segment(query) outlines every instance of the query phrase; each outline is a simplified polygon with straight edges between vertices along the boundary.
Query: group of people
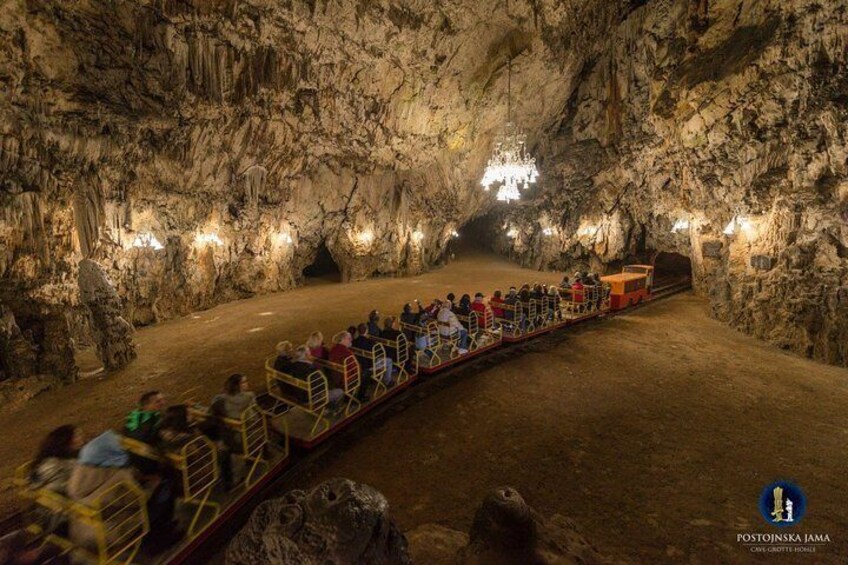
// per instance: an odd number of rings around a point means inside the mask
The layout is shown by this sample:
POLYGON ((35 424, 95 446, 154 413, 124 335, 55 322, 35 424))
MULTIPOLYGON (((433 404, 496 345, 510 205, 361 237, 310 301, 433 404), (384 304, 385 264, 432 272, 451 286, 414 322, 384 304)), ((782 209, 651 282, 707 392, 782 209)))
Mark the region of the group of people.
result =
MULTIPOLYGON (((395 382, 399 370, 397 351, 390 347, 385 349, 386 357, 375 356, 374 351, 379 340, 394 341, 399 334, 396 318, 387 316, 381 325, 380 313, 375 310, 370 313, 367 321, 337 333, 333 338, 331 347, 325 346, 323 334, 319 331, 313 332, 304 344, 295 348, 287 341, 277 344, 277 355, 273 365, 275 370, 304 381, 318 370, 326 377, 328 384, 328 399, 331 409, 331 416, 336 415, 343 409, 345 392, 349 387, 345 379, 350 378, 350 374, 346 369, 352 362, 358 365, 362 379, 356 394, 357 401, 366 401, 374 394, 377 385, 372 377, 376 376, 387 388, 395 382)), ((287 390, 281 390, 285 396, 295 396, 299 402, 308 402, 308 395, 305 390, 287 390)))
MULTIPOLYGON (((203 434, 213 441, 217 449, 223 488, 228 491, 234 487, 231 454, 241 450, 240 435, 223 423, 223 418, 239 420, 247 408, 256 403, 256 397, 244 375, 234 374, 227 378, 223 391, 214 397, 202 422, 193 422, 187 404, 168 405, 164 395, 158 391, 149 391, 142 395, 136 408, 127 415, 121 433, 109 430, 86 442, 82 430, 71 424, 61 426, 50 432, 42 442, 30 467, 28 480, 31 489, 47 489, 83 504, 99 500, 109 489, 123 481, 140 486, 145 492, 150 532, 146 541, 150 552, 158 552, 181 539, 184 533, 174 518, 175 502, 182 486, 178 473, 165 462, 167 457, 151 458, 124 449, 121 435, 143 443, 156 454, 178 453, 187 443, 203 434)), ((43 512, 38 517, 44 531, 65 535, 82 547, 94 547, 95 541, 89 528, 57 514, 43 512)))
POLYGON ((604 294, 601 290, 603 289, 604 285, 598 273, 578 272, 574 273, 573 280, 566 275, 563 278, 560 284, 562 291, 570 295, 573 302, 579 304, 585 304, 592 300, 595 302, 591 305, 596 309, 600 309, 604 299, 604 294))

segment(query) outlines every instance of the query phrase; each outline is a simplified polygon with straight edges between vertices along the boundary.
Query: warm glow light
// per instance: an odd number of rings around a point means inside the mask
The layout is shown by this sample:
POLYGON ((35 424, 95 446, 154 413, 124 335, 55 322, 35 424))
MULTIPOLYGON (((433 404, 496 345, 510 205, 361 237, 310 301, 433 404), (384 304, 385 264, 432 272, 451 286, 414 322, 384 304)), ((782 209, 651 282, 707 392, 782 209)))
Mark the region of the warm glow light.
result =
POLYGON ((543 233, 545 236, 549 236, 553 235, 554 232, 552 228, 548 227, 543 229, 543 233))
POLYGON ((132 243, 132 247, 141 248, 151 248, 155 250, 162 250, 164 247, 154 235, 148 232, 139 232, 136 236, 132 243))
POLYGON ((736 217, 734 217, 725 227, 723 231, 725 235, 731 236, 735 234, 736 226, 736 217))
POLYGON ((359 243, 364 244, 370 244, 374 238, 374 234, 369 230, 365 230, 357 234, 356 239, 359 243))
POLYGON ((291 235, 287 232, 278 232, 275 236, 275 240, 277 244, 282 245, 290 245, 293 241, 291 235))
POLYGON ((419 230, 417 230, 412 233, 412 237, 413 241, 419 242, 422 241, 424 237, 424 233, 419 230))
POLYGON ((689 223, 688 219, 678 219, 673 226, 671 232, 674 233, 679 233, 685 231, 689 229, 689 223))
POLYGON ((210 245, 208 244, 219 246, 223 245, 223 242, 220 238, 216 233, 201 233, 196 236, 196 243, 200 245, 210 245))
POLYGON ((450 234, 452 238, 457 238, 459 237, 459 233, 455 230, 451 230, 450 234))
POLYGON ((518 235, 518 231, 514 228, 513 228, 508 231, 507 230, 506 236, 509 238, 514 238, 518 235))
POLYGON ((599 226, 592 225, 588 225, 578 229, 577 234, 580 236, 588 236, 595 235, 599 229, 599 226))

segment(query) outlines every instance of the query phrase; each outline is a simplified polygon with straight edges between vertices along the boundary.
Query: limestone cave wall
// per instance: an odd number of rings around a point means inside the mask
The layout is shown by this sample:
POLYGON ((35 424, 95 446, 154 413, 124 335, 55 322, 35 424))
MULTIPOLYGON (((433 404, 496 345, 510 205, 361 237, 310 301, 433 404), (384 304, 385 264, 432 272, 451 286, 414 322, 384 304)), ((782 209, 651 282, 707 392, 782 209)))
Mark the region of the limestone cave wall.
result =
POLYGON ((518 206, 494 212, 491 224, 498 248, 532 267, 600 270, 616 268, 622 261, 663 251, 680 253, 691 258, 696 292, 709 297, 712 314, 739 329, 796 352, 829 363, 848 365, 848 129, 848 76, 845 57, 848 44, 848 1, 652 0, 628 13, 615 27, 603 52, 587 63, 562 118, 549 124, 536 147, 544 179, 518 206), (687 228, 671 232, 679 219, 688 222, 687 228), (735 217, 733 235, 724 233, 735 217))
POLYGON ((0 388, 29 374, 74 380, 73 350, 94 345, 108 368, 133 359, 132 329, 237 298, 292 288, 323 245, 328 249, 346 280, 423 271, 438 261, 452 231, 489 206, 492 198, 481 191, 477 181, 497 130, 506 118, 506 62, 513 57, 513 95, 529 101, 515 110, 530 131, 558 116, 568 102, 576 69, 601 48, 607 29, 629 3, 543 0, 502 2, 398 0, 77 0, 73 2, 1 0, 0 9, 0 295, 9 330, 0 335, 0 388), (13 359, 6 352, 26 349, 31 354, 13 359), (59 375, 51 358, 63 357, 59 375))

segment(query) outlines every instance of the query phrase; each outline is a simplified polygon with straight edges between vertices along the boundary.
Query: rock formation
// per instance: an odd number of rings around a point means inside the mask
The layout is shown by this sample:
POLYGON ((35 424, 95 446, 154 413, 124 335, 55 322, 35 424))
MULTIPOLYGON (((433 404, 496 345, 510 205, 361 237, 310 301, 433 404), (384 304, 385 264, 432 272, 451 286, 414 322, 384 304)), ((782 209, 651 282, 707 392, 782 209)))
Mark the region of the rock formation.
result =
POLYGON ((133 327, 122 318, 121 303, 115 290, 97 263, 89 259, 84 259, 79 264, 79 279, 81 302, 89 309, 91 325, 99 355, 106 369, 121 368, 137 356, 132 341, 133 327))
POLYGON ((265 501, 255 510, 248 523, 231 541, 226 552, 226 564, 233 565, 267 563, 299 565, 321 565, 359 563, 398 565, 410 564, 406 539, 388 515, 388 503, 383 495, 371 487, 344 479, 332 479, 317 486, 308 492, 296 490, 279 499, 265 501))
POLYGON ((536 150, 543 158, 540 188, 522 205, 493 216, 491 227, 498 235, 498 247, 537 268, 615 269, 625 260, 649 260, 659 252, 675 252, 690 257, 697 292, 709 297, 713 315, 737 328, 804 355, 830 363, 848 365, 848 161, 846 45, 848 41, 848 6, 845 2, 708 0, 690 1, 659 0, 641 3, 611 30, 609 42, 597 58, 587 65, 560 121, 551 124, 536 150), (673 226, 682 219, 689 224, 672 233, 673 226))
POLYGON ((469 535, 437 525, 424 525, 408 533, 412 555, 415 561, 432 565, 451 564, 474 565, 503 565, 601 563, 605 561, 593 546, 580 534, 572 521, 558 514, 546 519, 538 514, 526 503, 518 492, 509 487, 502 487, 490 492, 476 511, 469 535))
POLYGON ((528 146, 540 165, 541 181, 523 205, 491 214, 503 250, 537 268, 611 267, 634 255, 671 250, 691 257, 698 291, 710 297, 715 316, 774 343, 832 363, 848 363, 846 318, 848 189, 846 182, 846 6, 843 0, 581 0, 452 1, 88 0, 57 2, 1 0, 0 27, 0 299, 41 352, 97 342, 77 284, 80 261, 90 258, 116 287, 122 319, 137 327, 234 299, 293 287, 321 248, 327 247, 345 280, 420 272, 438 262, 454 229, 494 208, 478 183, 495 135, 506 119, 506 65, 512 59, 513 118, 528 134, 528 146), (39 330, 61 311, 64 343, 45 344, 39 330), (732 218, 745 218, 732 238, 721 233, 732 218), (686 218, 689 228, 670 234, 673 223, 686 218))

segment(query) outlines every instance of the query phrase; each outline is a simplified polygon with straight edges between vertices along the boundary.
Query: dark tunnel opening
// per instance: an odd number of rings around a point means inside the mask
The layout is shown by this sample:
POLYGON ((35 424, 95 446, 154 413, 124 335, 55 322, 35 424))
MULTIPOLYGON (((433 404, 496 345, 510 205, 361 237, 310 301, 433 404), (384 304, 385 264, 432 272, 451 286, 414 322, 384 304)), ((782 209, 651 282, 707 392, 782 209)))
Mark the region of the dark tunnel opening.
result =
POLYGON ((657 279, 670 281, 691 278, 692 274, 692 267, 690 258, 682 254, 670 252, 659 252, 655 257, 653 262, 657 279))
POLYGON ((325 243, 322 243, 317 250, 313 262, 303 270, 303 276, 307 284, 311 282, 342 282, 342 276, 341 271, 332 256, 325 243))

